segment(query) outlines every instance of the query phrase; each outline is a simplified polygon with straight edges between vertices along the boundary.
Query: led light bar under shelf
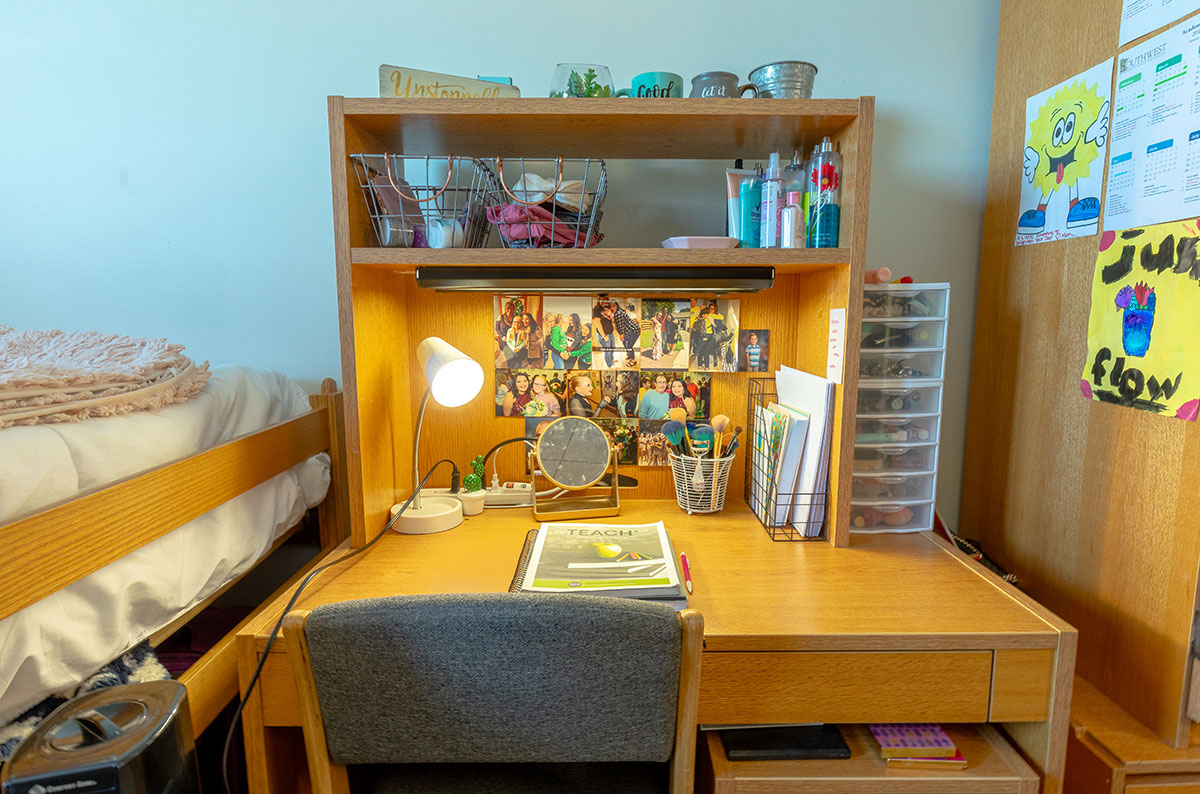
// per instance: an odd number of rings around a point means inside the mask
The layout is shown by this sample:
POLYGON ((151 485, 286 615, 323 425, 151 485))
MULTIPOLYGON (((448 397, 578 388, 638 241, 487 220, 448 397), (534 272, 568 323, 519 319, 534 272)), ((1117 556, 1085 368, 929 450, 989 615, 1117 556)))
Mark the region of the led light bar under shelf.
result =
POLYGON ((543 293, 720 293, 755 292, 772 287, 776 270, 771 266, 658 267, 624 266, 598 267, 558 265, 554 266, 417 266, 416 281, 418 286, 439 291, 535 291, 543 293))

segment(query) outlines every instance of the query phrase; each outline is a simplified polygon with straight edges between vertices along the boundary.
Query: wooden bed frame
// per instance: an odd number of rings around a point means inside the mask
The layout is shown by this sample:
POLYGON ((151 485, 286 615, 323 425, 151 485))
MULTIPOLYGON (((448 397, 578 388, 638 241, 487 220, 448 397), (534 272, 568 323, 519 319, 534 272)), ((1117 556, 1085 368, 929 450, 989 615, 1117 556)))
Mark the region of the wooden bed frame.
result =
MULTIPOLYGON (((317 507, 322 551, 327 551, 347 537, 349 527, 342 395, 333 379, 325 379, 318 394, 310 395, 310 412, 101 487, 0 526, 0 620, 111 563, 316 454, 327 450, 331 459, 331 481, 325 500, 317 507), (122 527, 120 532, 105 531, 112 527, 122 527)), ((258 612, 257 608, 178 678, 187 687, 193 732, 197 737, 238 693, 237 663, 234 642, 237 631, 258 612)), ((152 645, 166 638, 255 568, 256 564, 151 637, 152 645)), ((264 602, 269 604, 325 556, 318 554, 264 602)), ((276 541, 261 562, 299 528, 298 523, 276 541)))

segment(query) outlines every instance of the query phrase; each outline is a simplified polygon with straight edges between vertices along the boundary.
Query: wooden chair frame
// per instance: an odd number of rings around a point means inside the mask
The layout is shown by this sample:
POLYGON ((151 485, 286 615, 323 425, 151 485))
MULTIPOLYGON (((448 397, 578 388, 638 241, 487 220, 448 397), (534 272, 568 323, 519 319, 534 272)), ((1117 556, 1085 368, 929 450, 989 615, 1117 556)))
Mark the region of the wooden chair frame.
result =
MULTIPOLYGON (((336 763, 329 757, 324 724, 319 705, 305 629, 311 610, 295 610, 284 616, 283 633, 297 689, 311 785, 313 794, 350 794, 346 766, 336 763)), ((670 794, 692 794, 694 783, 700 667, 703 636, 703 617, 697 610, 686 609, 678 613, 683 635, 674 750, 670 762, 670 794)))
MULTIPOLYGON (((0 620, 115 561, 320 452, 327 451, 331 458, 331 483, 325 500, 318 506, 322 550, 329 550, 347 536, 349 526, 342 395, 332 378, 324 380, 320 394, 310 395, 310 412, 95 489, 0 526, 0 620), (121 532, 105 532, 106 527, 121 527, 121 532)), ((194 735, 198 736, 238 693, 237 665, 234 637, 250 616, 221 639, 178 679, 187 687, 194 735)), ((252 567, 150 638, 162 640, 252 571, 252 567)), ((321 558, 317 557, 262 604, 268 605, 321 558)), ((271 552, 298 529, 297 524, 276 541, 271 552)))

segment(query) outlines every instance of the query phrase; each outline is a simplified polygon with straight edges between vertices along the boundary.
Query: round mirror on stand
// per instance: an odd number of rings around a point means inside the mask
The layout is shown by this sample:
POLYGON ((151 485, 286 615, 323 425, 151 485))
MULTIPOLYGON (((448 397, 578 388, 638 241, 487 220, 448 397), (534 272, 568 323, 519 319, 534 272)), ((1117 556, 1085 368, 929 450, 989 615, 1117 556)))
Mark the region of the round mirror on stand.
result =
POLYGON ((597 424, 587 418, 568 416, 552 421, 540 435, 530 458, 531 482, 534 493, 533 514, 538 520, 566 520, 617 515, 619 511, 617 457, 606 434, 597 424), (554 488, 562 489, 570 494, 538 496, 539 492, 554 488), (607 484, 600 484, 607 474, 609 479, 607 484))

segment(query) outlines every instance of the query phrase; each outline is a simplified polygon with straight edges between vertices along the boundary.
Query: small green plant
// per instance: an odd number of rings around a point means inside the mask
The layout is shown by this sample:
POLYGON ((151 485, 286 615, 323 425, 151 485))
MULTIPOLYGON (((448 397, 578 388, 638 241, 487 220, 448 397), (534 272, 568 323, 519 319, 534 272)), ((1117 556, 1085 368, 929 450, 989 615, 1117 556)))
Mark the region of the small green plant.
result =
POLYGON ((482 490, 484 477, 484 461, 482 455, 477 455, 471 462, 472 473, 465 475, 462 482, 462 487, 465 492, 472 492, 482 490))
POLYGON ((611 97, 611 86, 603 85, 596 82, 596 73, 594 69, 588 68, 582 77, 577 72, 572 71, 568 80, 568 95, 574 97, 611 97))

